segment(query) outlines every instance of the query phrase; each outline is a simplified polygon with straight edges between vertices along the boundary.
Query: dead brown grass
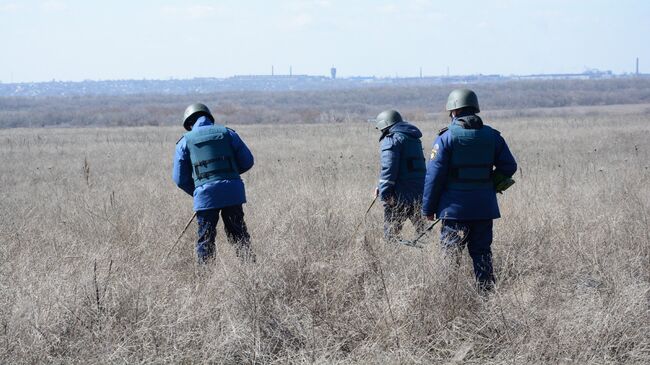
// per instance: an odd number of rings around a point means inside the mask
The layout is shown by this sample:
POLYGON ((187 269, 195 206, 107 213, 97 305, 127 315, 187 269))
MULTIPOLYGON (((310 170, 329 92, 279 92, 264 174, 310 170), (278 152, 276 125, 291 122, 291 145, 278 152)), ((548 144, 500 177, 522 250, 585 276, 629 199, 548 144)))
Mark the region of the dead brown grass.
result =
MULTIPOLYGON (((467 255, 458 270, 443 261, 433 234, 424 250, 384 245, 380 239, 381 211, 374 208, 356 238, 350 236, 370 201, 377 170, 376 131, 359 122, 338 125, 244 126, 237 129, 256 155, 256 167, 245 176, 250 201, 244 208, 258 258, 258 265, 241 265, 228 245, 219 246, 219 259, 205 270, 196 269, 193 251, 194 225, 165 264, 160 262, 191 213, 191 200, 172 185, 170 177, 172 150, 181 128, 77 129, 20 129, 0 131, 0 186, 0 363, 503 363, 646 363, 650 361, 649 319, 650 261, 649 216, 650 208, 649 171, 650 120, 641 112, 620 117, 598 113, 518 119, 507 117, 489 121, 505 135, 521 165, 515 186, 500 198, 504 218, 496 222, 494 248, 499 287, 486 301, 475 294, 467 255)), ((444 119, 416 123, 425 131, 428 146, 444 119)))

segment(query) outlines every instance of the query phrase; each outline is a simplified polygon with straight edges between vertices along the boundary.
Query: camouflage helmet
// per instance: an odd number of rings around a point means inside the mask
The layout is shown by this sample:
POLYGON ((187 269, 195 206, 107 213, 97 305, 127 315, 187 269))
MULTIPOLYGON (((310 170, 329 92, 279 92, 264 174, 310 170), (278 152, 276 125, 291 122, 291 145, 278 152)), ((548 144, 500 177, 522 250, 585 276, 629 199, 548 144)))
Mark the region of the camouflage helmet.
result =
POLYGON ((402 117, 398 111, 394 110, 385 110, 378 115, 375 120, 376 125, 376 129, 378 129, 382 131, 387 128, 393 125, 398 123, 403 122, 402 117))
POLYGON ((480 111, 477 94, 473 91, 468 89, 454 89, 449 95, 448 100, 446 106, 446 110, 449 111, 466 107, 471 107, 475 109, 475 113, 479 113, 480 111))
POLYGON ((214 119, 209 109, 205 104, 199 103, 195 103, 188 106, 184 112, 183 125, 186 130, 190 131, 197 118, 201 116, 206 116, 210 118, 210 119, 214 121, 214 119))

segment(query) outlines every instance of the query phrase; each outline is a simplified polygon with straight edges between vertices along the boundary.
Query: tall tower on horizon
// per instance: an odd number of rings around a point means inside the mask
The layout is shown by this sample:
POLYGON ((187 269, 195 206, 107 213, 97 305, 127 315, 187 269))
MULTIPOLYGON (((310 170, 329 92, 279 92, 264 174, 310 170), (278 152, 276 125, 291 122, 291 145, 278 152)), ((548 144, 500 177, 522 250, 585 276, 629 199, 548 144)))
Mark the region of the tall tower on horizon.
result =
POLYGON ((334 67, 333 66, 330 70, 331 75, 331 79, 336 79, 336 77, 337 69, 334 67))
POLYGON ((636 61, 636 67, 635 72, 636 76, 639 76, 639 59, 637 56, 636 61))

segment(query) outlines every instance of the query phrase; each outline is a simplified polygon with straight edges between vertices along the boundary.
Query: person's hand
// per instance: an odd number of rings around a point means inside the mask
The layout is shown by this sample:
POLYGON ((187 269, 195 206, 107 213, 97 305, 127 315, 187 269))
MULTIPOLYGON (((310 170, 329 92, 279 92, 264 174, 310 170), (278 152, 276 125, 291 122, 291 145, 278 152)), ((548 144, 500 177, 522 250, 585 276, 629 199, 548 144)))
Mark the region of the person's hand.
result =
POLYGON ((377 198, 379 194, 379 190, 378 187, 375 187, 374 194, 374 198, 377 198))
POLYGON ((435 214, 433 214, 425 216, 425 218, 429 221, 434 221, 435 219, 435 214))

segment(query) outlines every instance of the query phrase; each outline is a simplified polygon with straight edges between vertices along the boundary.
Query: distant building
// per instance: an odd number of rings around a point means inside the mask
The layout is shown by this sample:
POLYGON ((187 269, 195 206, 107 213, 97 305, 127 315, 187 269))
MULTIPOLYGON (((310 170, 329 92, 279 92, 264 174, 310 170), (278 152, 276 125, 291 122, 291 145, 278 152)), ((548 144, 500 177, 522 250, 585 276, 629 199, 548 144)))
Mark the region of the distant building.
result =
POLYGON ((330 70, 331 75, 331 79, 336 79, 336 77, 337 69, 334 67, 333 66, 330 70))

